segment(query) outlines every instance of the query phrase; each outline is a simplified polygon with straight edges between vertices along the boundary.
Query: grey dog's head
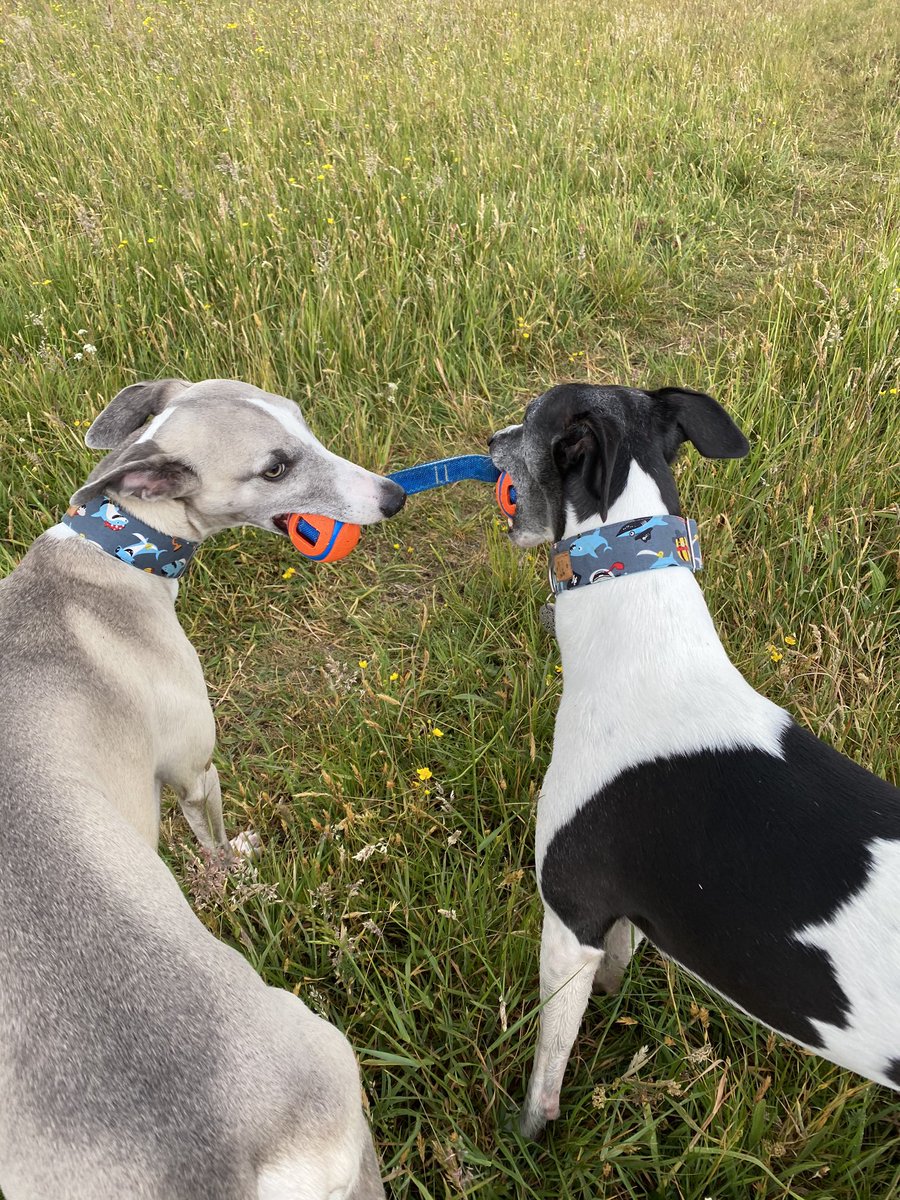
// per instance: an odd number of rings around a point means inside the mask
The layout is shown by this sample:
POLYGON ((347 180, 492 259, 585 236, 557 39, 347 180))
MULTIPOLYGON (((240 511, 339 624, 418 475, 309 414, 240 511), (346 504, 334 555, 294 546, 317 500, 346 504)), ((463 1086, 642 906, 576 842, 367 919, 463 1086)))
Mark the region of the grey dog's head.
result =
POLYGON ((70 501, 78 506, 95 496, 108 492, 127 505, 129 497, 164 505, 197 536, 206 536, 227 527, 246 524, 283 534, 288 513, 314 513, 357 524, 372 524, 397 513, 406 499, 399 485, 331 453, 312 435, 295 402, 235 380, 209 380, 194 384, 172 379, 131 385, 117 395, 91 425, 86 437, 88 447, 112 450, 70 501))
POLYGON ((603 524, 611 507, 624 491, 634 463, 654 481, 668 512, 679 513, 679 501, 671 467, 684 440, 690 441, 705 457, 722 458, 743 457, 749 448, 746 438, 721 406, 708 395, 678 388, 643 391, 624 387, 563 384, 551 388, 528 404, 523 422, 495 432, 488 445, 495 465, 508 473, 516 489, 516 511, 510 526, 510 538, 523 548, 562 538, 568 528, 585 528, 590 524, 603 524))

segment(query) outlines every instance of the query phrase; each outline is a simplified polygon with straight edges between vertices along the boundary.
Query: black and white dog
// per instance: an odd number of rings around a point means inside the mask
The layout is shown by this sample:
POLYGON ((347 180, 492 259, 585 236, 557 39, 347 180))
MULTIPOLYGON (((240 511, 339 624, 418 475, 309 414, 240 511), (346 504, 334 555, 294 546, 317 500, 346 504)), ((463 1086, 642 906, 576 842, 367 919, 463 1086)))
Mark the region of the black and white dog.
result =
POLYGON ((545 910, 540 960, 541 1028, 533 1072, 520 1124, 531 1137, 558 1115, 562 1076, 592 988, 615 990, 635 945, 645 936, 663 952, 769 1026, 831 1060, 891 1087, 900 1088, 900 792, 797 726, 787 712, 755 692, 726 657, 693 572, 698 554, 690 526, 682 521, 671 465, 685 439, 708 458, 742 457, 749 444, 725 411, 708 395, 672 388, 649 392, 620 387, 560 385, 531 402, 522 423, 495 433, 489 445, 494 464, 508 472, 518 493, 509 536, 521 547, 552 541, 551 570, 564 681, 551 761, 537 807, 536 865, 545 910))

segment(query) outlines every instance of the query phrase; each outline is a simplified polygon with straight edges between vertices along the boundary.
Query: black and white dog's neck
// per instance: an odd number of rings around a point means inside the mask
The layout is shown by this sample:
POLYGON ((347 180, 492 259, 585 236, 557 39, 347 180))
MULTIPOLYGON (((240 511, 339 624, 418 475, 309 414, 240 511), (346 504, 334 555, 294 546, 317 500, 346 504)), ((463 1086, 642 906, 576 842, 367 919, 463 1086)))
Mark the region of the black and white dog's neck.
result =
MULTIPOLYGON (((790 723, 789 714, 756 692, 732 664, 718 636, 700 586, 690 570, 663 570, 630 575, 557 595, 555 607, 555 630, 562 658, 563 690, 557 719, 553 755, 542 794, 544 811, 539 813, 537 836, 538 865, 552 836, 587 800, 628 767, 666 757, 753 745, 781 758, 784 733, 790 723), (585 740, 590 740, 591 753, 584 753, 585 740)), ((669 511, 653 478, 632 460, 625 488, 610 506, 606 524, 669 511)), ((586 524, 567 527, 567 536, 575 536, 586 524)))
POLYGON ((609 511, 605 519, 599 514, 589 519, 579 518, 572 506, 567 506, 566 526, 563 538, 574 537, 591 527, 622 522, 635 518, 669 513, 680 514, 679 504, 667 505, 663 498, 660 486, 650 473, 640 466, 637 460, 631 458, 623 489, 612 501, 609 511))
MULTIPOLYGON (((564 671, 599 670, 603 679, 620 659, 629 672, 644 659, 652 671, 658 671, 682 642, 690 645, 697 656, 713 655, 719 664, 726 664, 737 675, 720 643, 701 590, 692 572, 670 570, 629 576, 560 594, 556 600, 556 632, 563 658, 564 671), (603 665, 590 659, 589 646, 603 655, 603 665)), ((617 524, 638 518, 678 511, 678 506, 667 507, 656 480, 635 461, 631 460, 624 489, 613 501, 604 522, 599 514, 591 521, 579 520, 571 509, 567 513, 565 538, 574 537, 588 528, 605 524, 617 524)))

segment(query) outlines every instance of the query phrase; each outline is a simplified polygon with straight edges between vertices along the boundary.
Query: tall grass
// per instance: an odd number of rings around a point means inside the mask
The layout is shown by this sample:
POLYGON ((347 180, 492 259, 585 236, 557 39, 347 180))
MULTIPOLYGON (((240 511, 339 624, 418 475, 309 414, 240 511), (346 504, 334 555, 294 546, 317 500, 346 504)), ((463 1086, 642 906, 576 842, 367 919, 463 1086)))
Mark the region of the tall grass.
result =
MULTIPOLYGON (((0 17, 0 352, 5 390, 0 412, 0 566, 10 569, 91 466, 82 428, 120 386, 137 378, 237 376, 300 399, 317 434, 376 470, 480 446, 538 390, 562 377, 700 386, 722 399, 752 436, 752 457, 726 466, 685 460, 680 483, 704 530, 706 596, 732 657, 755 685, 857 760, 898 779, 898 510, 900 402, 896 19, 888 0, 709 1, 451 0, 273 0, 269 4, 22 1, 0 17)), ((253 825, 265 839, 261 895, 225 894, 201 910, 212 930, 240 945, 269 982, 291 988, 345 1029, 359 1050, 378 1144, 395 1197, 809 1197, 844 1200, 892 1196, 900 1186, 900 1107, 890 1094, 779 1041, 645 949, 620 996, 591 1006, 563 1091, 564 1116, 542 1146, 524 1145, 506 1124, 521 1099, 537 1021, 537 904, 531 827, 560 685, 555 647, 538 626, 544 560, 510 550, 483 487, 418 499, 337 568, 301 568, 283 543, 251 531, 223 536, 203 550, 178 605, 207 670, 217 723, 229 826, 253 825)), ((163 830, 172 868, 193 887, 190 837, 172 811, 163 830)))

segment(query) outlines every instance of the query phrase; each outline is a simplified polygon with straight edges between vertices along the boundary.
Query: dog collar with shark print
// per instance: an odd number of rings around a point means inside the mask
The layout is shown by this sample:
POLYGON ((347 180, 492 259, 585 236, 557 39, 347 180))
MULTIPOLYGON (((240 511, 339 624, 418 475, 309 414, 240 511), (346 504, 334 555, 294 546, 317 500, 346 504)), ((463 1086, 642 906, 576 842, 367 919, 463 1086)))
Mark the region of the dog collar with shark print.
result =
POLYGON ((671 567, 685 567, 693 572, 700 571, 702 564, 696 521, 669 514, 631 519, 627 522, 606 525, 557 542, 551 546, 549 580, 555 594, 597 582, 643 571, 671 567))
POLYGON ((199 543, 168 535, 151 527, 118 506, 107 497, 101 496, 79 507, 70 507, 62 519, 62 523, 72 529, 74 533, 96 545, 109 554, 145 572, 173 580, 180 578, 199 547, 199 543))

